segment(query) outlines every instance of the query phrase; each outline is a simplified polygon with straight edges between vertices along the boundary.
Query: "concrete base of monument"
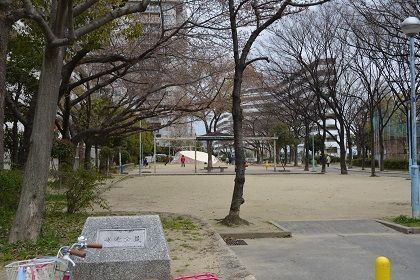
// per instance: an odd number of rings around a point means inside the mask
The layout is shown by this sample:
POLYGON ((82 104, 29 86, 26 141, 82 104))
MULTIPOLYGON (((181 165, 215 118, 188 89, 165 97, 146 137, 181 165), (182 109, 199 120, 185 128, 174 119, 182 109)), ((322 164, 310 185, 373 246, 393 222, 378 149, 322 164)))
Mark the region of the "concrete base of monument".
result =
POLYGON ((170 274, 170 260, 168 248, 159 216, 155 215, 145 215, 143 216, 120 216, 98 217, 89 217, 86 221, 82 234, 90 242, 97 242, 103 244, 103 248, 98 250, 91 250, 85 259, 76 259, 76 266, 74 272, 75 279, 85 280, 83 279, 96 280, 102 279, 113 280, 131 280, 154 279, 167 280, 171 279, 170 274))

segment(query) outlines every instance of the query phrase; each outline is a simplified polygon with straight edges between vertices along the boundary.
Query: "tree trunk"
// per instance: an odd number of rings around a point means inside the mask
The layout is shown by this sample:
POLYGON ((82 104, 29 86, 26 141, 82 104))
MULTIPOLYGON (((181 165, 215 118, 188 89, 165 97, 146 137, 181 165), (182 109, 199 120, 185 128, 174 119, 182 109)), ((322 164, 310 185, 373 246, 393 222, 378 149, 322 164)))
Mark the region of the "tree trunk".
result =
POLYGON ((15 219, 9 237, 9 242, 14 243, 18 241, 29 240, 36 241, 41 229, 45 198, 45 193, 48 177, 50 158, 54 132, 54 126, 56 115, 61 72, 63 60, 64 47, 47 47, 44 49, 44 54, 39 85, 37 103, 31 136, 29 152, 24 171, 24 176, 21 195, 19 204, 15 219))
POLYGON ((352 168, 352 155, 353 157, 352 147, 353 145, 351 137, 350 127, 346 127, 347 144, 348 148, 347 146, 349 152, 347 162, 348 164, 348 168, 352 168))
POLYGON ((371 127, 370 125, 371 139, 371 177, 375 177, 376 176, 375 163, 375 153, 374 128, 373 112, 374 111, 370 112, 370 121, 371 127))
POLYGON ((11 157, 11 166, 13 167, 17 167, 20 165, 18 164, 19 144, 20 140, 19 142, 18 125, 18 121, 16 118, 13 122, 12 131, 12 144, 10 153, 11 157))
POLYGON ((309 171, 309 132, 310 134, 309 124, 305 124, 305 164, 304 171, 309 171))
POLYGON ((70 93, 66 92, 65 95, 64 102, 63 119, 62 123, 63 136, 62 134, 63 139, 70 139, 70 118, 71 104, 70 106, 71 101, 70 97, 70 93))
POLYGON ((260 145, 258 141, 257 144, 256 148, 257 156, 257 163, 260 164, 262 163, 260 148, 260 145))
POLYGON ((340 127, 339 134, 340 142, 339 140, 340 154, 340 164, 341 174, 343 175, 347 175, 348 173, 346 163, 346 148, 345 133, 345 129, 344 120, 340 118, 339 117, 339 121, 340 127))
POLYGON ((98 147, 99 146, 95 145, 95 167, 96 171, 100 172, 99 171, 100 168, 99 167, 100 164, 99 159, 99 154, 98 147))
POLYGON ((10 24, 7 20, 6 13, 9 8, 9 3, 7 0, 6 3, 0 4, 0 170, 4 169, 4 156, 5 152, 4 145, 4 123, 5 107, 6 85, 6 71, 7 51, 8 41, 10 28, 10 24))
POLYGON ((365 137, 364 130, 365 126, 363 124, 362 129, 362 131, 360 139, 361 148, 362 162, 362 170, 365 170, 365 166, 366 152, 366 148, 365 137))
POLYGON ((321 163, 322 165, 322 167, 321 172, 324 173, 326 172, 326 164, 325 147, 326 133, 326 120, 324 117, 323 121, 323 125, 322 131, 323 129, 322 138, 322 143, 323 143, 321 147, 321 158, 323 159, 321 163))
POLYGON ((285 145, 283 149, 284 149, 284 165, 286 165, 288 161, 288 155, 287 150, 288 152, 287 145, 285 145))
POLYGON ((379 152, 380 156, 379 163, 379 167, 380 171, 384 171, 384 167, 385 149, 384 144, 383 129, 380 128, 379 131, 378 139, 379 145, 379 152))
POLYGON ((84 159, 84 169, 87 170, 91 169, 91 153, 92 143, 88 142, 90 141, 85 141, 84 159))
POLYGON ((245 181, 245 159, 243 143, 243 128, 242 130, 243 114, 241 104, 241 89, 244 67, 236 65, 235 70, 235 75, 232 96, 232 112, 233 120, 234 138, 235 160, 235 170, 236 172, 234 188, 229 214, 223 219, 222 223, 227 225, 238 224, 248 224, 248 222, 240 218, 240 206, 244 203, 243 194, 243 189, 245 181))
POLYGON ((30 143, 31 139, 32 130, 36 107, 38 95, 39 95, 37 91, 33 95, 29 105, 28 111, 26 115, 26 122, 24 125, 24 129, 23 136, 20 147, 19 152, 19 166, 23 168, 26 162, 28 156, 30 143))
POLYGON ((295 167, 298 166, 298 144, 294 144, 294 165, 295 167))
POLYGON ((365 166, 366 162, 365 164, 366 159, 366 155, 367 153, 365 145, 362 149, 362 170, 365 170, 365 166))
POLYGON ((207 172, 211 172, 212 164, 212 159, 213 149, 212 142, 213 141, 209 140, 207 142, 207 154, 208 152, 207 167, 208 167, 207 172))

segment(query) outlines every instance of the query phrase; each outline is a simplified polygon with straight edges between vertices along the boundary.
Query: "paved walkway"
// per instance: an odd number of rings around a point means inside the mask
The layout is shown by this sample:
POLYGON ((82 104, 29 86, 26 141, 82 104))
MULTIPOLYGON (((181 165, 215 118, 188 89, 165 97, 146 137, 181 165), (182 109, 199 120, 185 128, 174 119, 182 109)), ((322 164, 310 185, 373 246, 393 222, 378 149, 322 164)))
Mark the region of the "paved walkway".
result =
POLYGON ((420 235, 407 235, 389 230, 373 233, 367 223, 357 225, 357 221, 350 221, 349 225, 354 225, 350 233, 341 233, 343 228, 337 231, 327 230, 327 234, 318 227, 326 222, 322 222, 318 225, 312 224, 313 232, 309 227, 302 233, 296 233, 292 238, 282 239, 260 239, 246 240, 248 246, 230 246, 249 270, 255 275, 257 279, 284 280, 355 280, 374 279, 374 262, 376 257, 382 255, 387 256, 391 261, 392 279, 405 280, 419 279, 418 265, 420 261, 420 235), (359 229, 354 231, 354 226, 359 229))

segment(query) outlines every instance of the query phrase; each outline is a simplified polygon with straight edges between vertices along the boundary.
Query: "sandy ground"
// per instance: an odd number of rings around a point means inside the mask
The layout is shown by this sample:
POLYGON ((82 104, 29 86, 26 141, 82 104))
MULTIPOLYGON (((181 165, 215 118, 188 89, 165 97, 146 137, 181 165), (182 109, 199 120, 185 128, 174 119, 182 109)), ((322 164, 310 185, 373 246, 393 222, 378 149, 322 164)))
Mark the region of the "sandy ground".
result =
MULTIPOLYGON (((271 228, 266 221, 277 220, 298 220, 380 218, 402 214, 410 214, 410 181, 397 177, 369 177, 363 174, 343 175, 329 173, 324 175, 320 174, 288 174, 266 175, 247 175, 244 191, 245 204, 241 206, 241 217, 246 219, 253 224, 240 230, 242 231, 263 231, 271 228)), ((215 224, 216 220, 224 217, 228 213, 233 189, 234 179, 233 175, 216 176, 212 175, 186 176, 146 176, 129 178, 118 183, 109 191, 105 195, 113 211, 157 211, 192 214, 207 219, 220 231, 229 230, 215 224)))

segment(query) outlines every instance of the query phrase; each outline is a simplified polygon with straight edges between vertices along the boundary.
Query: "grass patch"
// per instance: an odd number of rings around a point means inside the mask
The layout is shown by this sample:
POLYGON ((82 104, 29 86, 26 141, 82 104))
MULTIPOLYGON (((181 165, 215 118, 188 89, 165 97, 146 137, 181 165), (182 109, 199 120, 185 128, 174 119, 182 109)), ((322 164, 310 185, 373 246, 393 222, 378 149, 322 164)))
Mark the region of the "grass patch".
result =
POLYGON ((180 217, 172 218, 166 217, 161 219, 163 227, 166 230, 178 230, 189 231, 198 230, 198 228, 196 224, 195 224, 189 219, 182 217, 178 216, 180 217))
POLYGON ((414 218, 403 215, 401 215, 393 219, 393 222, 409 227, 420 227, 420 218, 414 218))
POLYGON ((9 244, 8 241, 9 230, 13 224, 14 214, 12 211, 1 211, 0 216, 0 262, 7 262, 15 260, 20 260, 49 255, 55 256, 60 246, 69 245, 77 241, 77 238, 80 234, 86 219, 90 215, 84 214, 69 214, 62 212, 52 210, 54 209, 61 208, 56 205, 62 205, 66 198, 62 195, 47 195, 46 200, 46 210, 40 235, 37 242, 19 242, 15 244, 9 244))
MULTIPOLYGON (((46 206, 41 233, 38 239, 35 243, 31 242, 19 242, 15 244, 9 244, 8 239, 9 231, 12 225, 14 217, 14 212, 10 210, 4 210, 0 209, 0 263, 33 258, 41 256, 55 256, 58 250, 61 246, 70 245, 77 241, 77 237, 81 234, 86 219, 90 216, 103 216, 122 215, 122 213, 105 212, 95 213, 81 213, 69 214, 65 212, 65 195, 56 193, 46 195, 46 206)), ((187 232, 187 236, 192 236, 197 240, 201 237, 197 231, 201 227, 188 218, 180 217, 173 218, 167 217, 160 217, 165 231, 177 231, 187 232)), ((124 212, 123 215, 137 215, 137 213, 128 213, 124 212)), ((174 242, 174 238, 169 238, 167 242, 174 242)), ((181 247, 188 248, 188 244, 181 247)))
POLYGON ((10 219, 6 221, 2 219, 0 229, 0 262, 5 262, 15 260, 21 260, 40 256, 51 255, 55 256, 60 246, 68 245, 77 241, 77 237, 79 236, 87 216, 86 214, 81 214, 51 213, 46 213, 43 222, 43 224, 40 236, 36 243, 28 242, 19 242, 15 244, 8 244, 7 240, 8 234, 8 230, 13 220, 13 215, 9 215, 10 219))

